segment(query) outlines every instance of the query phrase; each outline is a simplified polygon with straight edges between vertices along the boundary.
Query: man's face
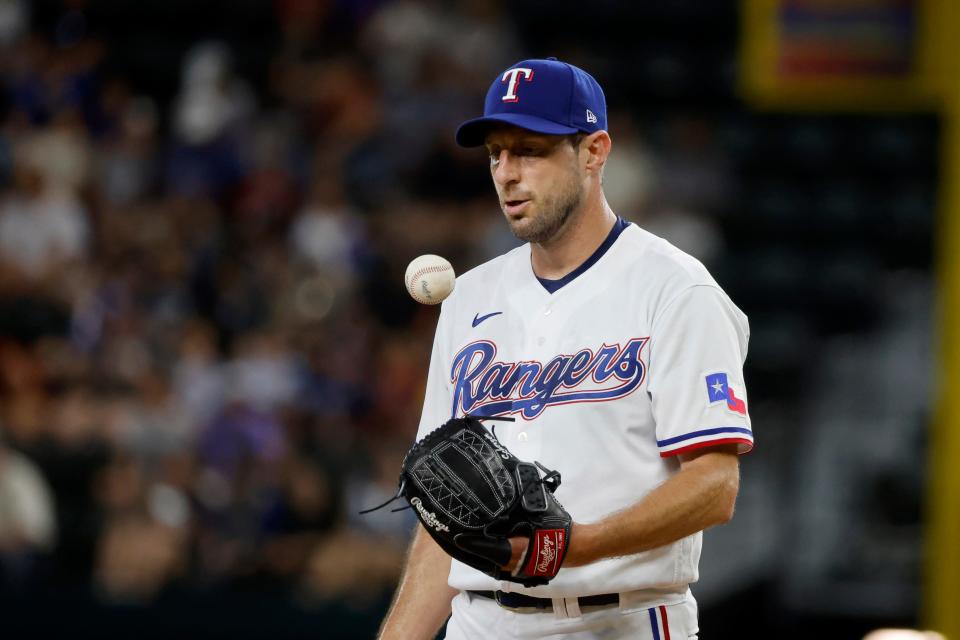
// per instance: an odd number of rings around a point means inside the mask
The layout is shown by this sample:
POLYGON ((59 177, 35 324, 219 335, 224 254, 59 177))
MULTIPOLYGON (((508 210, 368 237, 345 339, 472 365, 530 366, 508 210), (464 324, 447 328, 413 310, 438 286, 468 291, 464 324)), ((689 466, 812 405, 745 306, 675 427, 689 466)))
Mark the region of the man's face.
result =
POLYGON ((513 234, 521 240, 534 243, 543 243, 551 240, 583 202, 583 173, 579 164, 579 149, 572 144, 570 137, 539 134, 511 126, 492 129, 486 138, 485 145, 490 157, 490 170, 502 209, 513 234))

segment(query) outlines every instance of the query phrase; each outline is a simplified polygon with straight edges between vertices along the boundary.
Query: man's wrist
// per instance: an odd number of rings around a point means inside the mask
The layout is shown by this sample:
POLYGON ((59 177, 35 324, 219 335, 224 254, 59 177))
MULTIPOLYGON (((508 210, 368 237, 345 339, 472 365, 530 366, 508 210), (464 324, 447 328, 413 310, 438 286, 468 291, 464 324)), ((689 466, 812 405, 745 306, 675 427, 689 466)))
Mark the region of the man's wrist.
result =
POLYGON ((594 545, 595 525, 581 524, 574 522, 571 526, 571 531, 568 552, 563 564, 564 567, 574 567, 586 565, 596 560, 594 556, 594 545))

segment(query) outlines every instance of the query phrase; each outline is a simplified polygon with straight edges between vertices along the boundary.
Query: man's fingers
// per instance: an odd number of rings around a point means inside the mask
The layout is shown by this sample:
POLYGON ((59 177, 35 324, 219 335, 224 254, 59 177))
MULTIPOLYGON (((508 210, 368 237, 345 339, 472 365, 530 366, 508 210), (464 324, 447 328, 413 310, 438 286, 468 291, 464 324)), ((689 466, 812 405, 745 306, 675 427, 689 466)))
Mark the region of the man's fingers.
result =
POLYGON ((513 537, 508 540, 511 546, 511 556, 509 565, 503 566, 504 570, 512 571, 519 566, 529 544, 528 538, 513 537))

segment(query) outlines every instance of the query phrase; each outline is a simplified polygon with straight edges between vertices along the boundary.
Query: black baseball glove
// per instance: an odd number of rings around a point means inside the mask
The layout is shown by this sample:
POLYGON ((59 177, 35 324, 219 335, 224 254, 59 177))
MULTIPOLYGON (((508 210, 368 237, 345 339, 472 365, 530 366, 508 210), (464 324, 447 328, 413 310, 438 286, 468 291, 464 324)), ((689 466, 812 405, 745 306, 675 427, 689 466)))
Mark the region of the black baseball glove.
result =
POLYGON ((415 444, 407 454, 402 464, 398 494, 407 500, 430 535, 449 555, 497 579, 520 583, 529 587, 548 583, 559 571, 569 546, 572 518, 553 495, 561 481, 559 472, 546 470, 541 464, 521 461, 508 450, 473 416, 450 420, 415 444), (513 573, 503 569, 511 560, 510 537, 526 537, 530 544, 513 573))

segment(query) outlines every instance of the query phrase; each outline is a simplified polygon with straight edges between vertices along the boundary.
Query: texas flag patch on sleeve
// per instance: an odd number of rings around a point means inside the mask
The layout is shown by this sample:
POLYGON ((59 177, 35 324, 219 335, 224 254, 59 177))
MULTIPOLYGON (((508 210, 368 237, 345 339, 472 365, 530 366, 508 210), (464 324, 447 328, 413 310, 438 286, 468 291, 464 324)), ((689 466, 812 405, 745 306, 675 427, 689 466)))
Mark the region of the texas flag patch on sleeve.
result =
POLYGON ((708 403, 712 405, 719 402, 725 402, 728 409, 742 415, 747 415, 746 405, 744 400, 736 396, 735 390, 729 383, 727 374, 722 372, 710 374, 706 376, 706 383, 708 399, 708 403))

